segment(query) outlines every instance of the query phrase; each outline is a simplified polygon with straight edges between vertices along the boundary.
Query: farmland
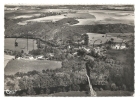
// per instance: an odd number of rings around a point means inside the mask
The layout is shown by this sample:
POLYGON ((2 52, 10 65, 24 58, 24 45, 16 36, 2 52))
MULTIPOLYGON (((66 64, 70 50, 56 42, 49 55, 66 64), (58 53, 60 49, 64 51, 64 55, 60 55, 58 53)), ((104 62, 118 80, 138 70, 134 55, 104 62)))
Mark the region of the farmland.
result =
POLYGON ((107 40, 110 40, 112 38, 114 39, 114 42, 122 42, 123 39, 111 36, 113 36, 109 35, 106 36, 106 34, 99 34, 99 33, 87 33, 89 37, 89 42, 90 44, 94 43, 94 41, 96 41, 95 44, 102 44, 102 43, 105 43, 107 40), (97 41, 96 40, 97 40, 97 41))
MULTIPOLYGON (((4 43, 5 43, 4 48, 7 49, 15 51, 21 52, 22 49, 26 54, 27 52, 27 39, 22 38, 18 38, 17 41, 16 38, 5 38, 4 43), (15 45, 15 40, 18 42, 18 46, 16 48, 15 45)), ((33 42, 34 44, 34 49, 37 49, 37 45, 35 40, 34 42, 33 39, 28 39, 28 51, 34 50, 33 49, 33 42)))
MULTIPOLYGON (((4 83, 5 89, 16 90, 15 94, 12 96, 90 96, 89 91, 93 89, 97 94, 97 96, 132 96, 135 90, 134 85, 134 34, 135 30, 134 19, 134 5, 113 5, 115 6, 107 5, 78 5, 42 6, 12 6, 8 5, 10 6, 5 6, 5 42, 4 49, 5 54, 14 55, 14 56, 7 56, 5 55, 5 59, 9 59, 5 62, 4 75, 4 83), (86 80, 88 76, 91 80, 86 80), (15 56, 15 60, 11 58, 14 57, 15 56)), ((9 94, 5 94, 6 96, 10 96, 9 94)))
POLYGON ((27 73, 25 72, 36 70, 40 72, 44 69, 46 70, 47 69, 52 69, 61 68, 61 62, 55 61, 41 60, 43 61, 37 60, 39 61, 35 60, 11 60, 7 65, 4 70, 5 70, 5 74, 8 75, 12 75, 18 72, 20 72, 27 73))

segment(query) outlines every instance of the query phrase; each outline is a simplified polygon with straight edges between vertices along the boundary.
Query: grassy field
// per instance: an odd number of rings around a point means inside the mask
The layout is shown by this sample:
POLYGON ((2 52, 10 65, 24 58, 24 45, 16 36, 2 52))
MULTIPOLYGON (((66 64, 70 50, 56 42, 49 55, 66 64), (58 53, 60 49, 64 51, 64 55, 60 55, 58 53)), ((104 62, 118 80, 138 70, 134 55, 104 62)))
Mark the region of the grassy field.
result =
POLYGON ((7 65, 4 70, 6 75, 9 75, 14 74, 18 72, 26 72, 35 70, 40 71, 42 71, 44 68, 44 70, 48 69, 52 69, 61 68, 61 62, 55 61, 41 60, 11 60, 7 65))
MULTIPOLYGON (((89 97, 91 96, 84 91, 80 92, 81 91, 72 91, 68 92, 64 92, 56 93, 48 95, 49 94, 41 94, 36 96, 45 96, 43 97, 47 96, 60 97, 89 97)), ((107 90, 103 91, 97 91, 97 97, 110 96, 133 96, 133 92, 125 91, 112 91, 107 90)))
POLYGON ((114 40, 114 42, 122 42, 123 39, 119 38, 115 37, 117 36, 108 35, 106 36, 105 34, 93 33, 87 33, 89 37, 89 43, 91 44, 95 43, 93 44, 101 44, 106 42, 106 41, 111 39, 112 37, 114 40), (97 41, 94 43, 94 42, 96 39, 97 41))
MULTIPOLYGON (((76 19, 80 22, 79 23, 74 25, 87 25, 102 24, 111 24, 120 23, 134 25, 134 13, 131 11, 120 11, 106 10, 107 11, 103 10, 84 10, 84 12, 86 12, 91 15, 94 15, 94 18, 76 19)), ((81 13, 79 10, 78 13, 80 12, 81 13)))
MULTIPOLYGON (((4 43, 5 43, 4 48, 5 49, 7 49, 21 52, 22 49, 26 54, 27 52, 27 39, 21 38, 20 38, 16 40, 18 43, 18 47, 15 47, 15 39, 17 38, 5 38, 4 43)), ((28 51, 34 50, 33 49, 33 39, 28 39, 28 51)), ((34 49, 37 49, 37 45, 35 40, 34 43, 34 49)))
POLYGON ((84 10, 62 9, 31 9, 29 8, 28 10, 26 9, 15 11, 5 11, 5 14, 7 18, 13 18, 11 19, 20 18, 29 18, 29 20, 25 20, 18 23, 21 24, 25 25, 26 23, 31 21, 31 22, 35 21, 39 22, 40 21, 56 21, 65 18, 76 18, 79 22, 80 23, 74 25, 84 25, 107 24, 115 24, 121 23, 125 24, 134 25, 134 12, 132 11, 127 11, 105 10, 84 10), (39 14, 40 15, 42 13, 50 13, 48 12, 57 13, 62 13, 62 12, 65 14, 53 16, 48 16, 40 18, 39 14), (39 16, 38 17, 34 19, 31 14, 35 15, 39 16), (76 13, 71 13, 70 11, 74 11, 76 13))

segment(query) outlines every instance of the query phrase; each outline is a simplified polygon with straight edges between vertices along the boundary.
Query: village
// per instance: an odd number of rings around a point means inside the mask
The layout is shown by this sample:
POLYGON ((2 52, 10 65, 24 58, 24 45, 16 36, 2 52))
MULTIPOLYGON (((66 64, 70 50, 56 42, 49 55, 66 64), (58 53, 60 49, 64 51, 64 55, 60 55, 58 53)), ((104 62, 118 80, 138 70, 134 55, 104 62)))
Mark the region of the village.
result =
MULTIPOLYGON (((113 38, 112 38, 109 40, 102 42, 102 40, 95 39, 93 42, 90 42, 89 37, 85 37, 85 38, 78 40, 78 42, 71 43, 72 44, 74 45, 70 45, 70 43, 68 43, 68 45, 67 43, 65 47, 63 44, 63 48, 59 47, 55 47, 55 49, 58 48, 62 48, 58 50, 62 51, 60 52, 67 53, 69 55, 74 57, 78 56, 77 53, 78 55, 78 50, 85 50, 83 51, 87 52, 85 53, 90 55, 91 53, 91 51, 95 53, 95 55, 102 56, 100 57, 105 57, 105 53, 109 47, 109 49, 112 49, 117 50, 128 49, 127 42, 124 40, 119 42, 115 42, 113 38), (87 45, 85 45, 87 41, 90 43, 87 45), (97 44, 96 42, 97 40, 97 44)), ((45 56, 44 54, 36 55, 34 55, 30 53, 24 53, 24 50, 21 50, 22 55, 15 55, 15 59, 22 60, 54 60, 55 57, 54 50, 51 50, 54 52, 50 53, 51 52, 45 52, 45 56)), ((13 51, 11 50, 5 50, 5 53, 8 54, 12 54, 13 51)), ((46 51, 45 44, 41 49, 46 51)), ((38 46, 43 45, 43 43, 42 45, 39 39, 38 46)), ((84 34, 80 35, 83 36, 83 35, 84 34)), ((102 38, 104 36, 103 34, 102 38)), ((93 34, 95 33, 90 33, 93 34)))
POLYGON ((135 33, 134 26, 134 5, 65 5, 42 5, 44 6, 36 5, 5 5, 4 10, 5 29, 4 34, 5 34, 4 39, 4 92, 5 96, 61 96, 107 96, 132 96, 134 92, 134 33, 135 33))

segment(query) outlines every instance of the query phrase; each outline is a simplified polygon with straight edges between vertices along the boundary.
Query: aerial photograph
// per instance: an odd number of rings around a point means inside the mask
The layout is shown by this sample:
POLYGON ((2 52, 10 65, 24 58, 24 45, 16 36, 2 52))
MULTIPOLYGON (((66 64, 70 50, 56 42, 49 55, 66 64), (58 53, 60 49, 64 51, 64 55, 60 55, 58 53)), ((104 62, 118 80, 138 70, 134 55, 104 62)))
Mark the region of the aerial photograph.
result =
POLYGON ((135 93, 135 73, 134 69, 135 69, 134 63, 135 63, 134 57, 135 45, 134 41, 135 39, 135 14, 134 16, 135 6, 133 5, 23 5, 19 4, 15 5, 11 5, 5 4, 4 7, 4 65, 4 96, 7 97, 11 96, 14 97, 72 97, 97 97, 128 96, 133 97, 135 93))

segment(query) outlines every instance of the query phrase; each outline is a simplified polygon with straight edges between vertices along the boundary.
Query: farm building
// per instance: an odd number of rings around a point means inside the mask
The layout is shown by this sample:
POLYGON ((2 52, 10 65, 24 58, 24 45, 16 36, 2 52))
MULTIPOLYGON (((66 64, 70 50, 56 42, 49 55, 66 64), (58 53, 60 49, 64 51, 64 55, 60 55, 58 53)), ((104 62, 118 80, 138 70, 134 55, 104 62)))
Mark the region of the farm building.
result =
POLYGON ((116 43, 116 44, 111 46, 112 49, 126 49, 126 44, 124 43, 116 43))

